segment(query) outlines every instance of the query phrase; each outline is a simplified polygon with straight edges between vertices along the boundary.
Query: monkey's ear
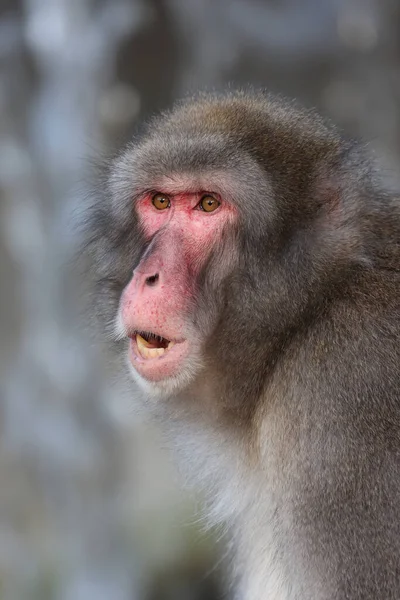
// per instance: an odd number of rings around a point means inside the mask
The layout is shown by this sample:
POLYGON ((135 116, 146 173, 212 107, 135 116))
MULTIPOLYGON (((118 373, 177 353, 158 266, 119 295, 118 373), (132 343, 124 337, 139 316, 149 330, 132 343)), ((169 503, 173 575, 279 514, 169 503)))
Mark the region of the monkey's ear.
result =
POLYGON ((341 261, 345 260, 357 264, 369 262, 366 249, 370 247, 369 238, 368 216, 371 212, 374 194, 371 182, 371 167, 357 147, 345 150, 341 155, 324 164, 318 168, 313 186, 313 194, 316 204, 315 232, 320 242, 330 249, 331 255, 341 261))
POLYGON ((330 213, 338 218, 349 219, 360 216, 363 208, 368 205, 370 199, 372 203, 376 190, 372 190, 372 183, 375 179, 373 163, 363 147, 357 144, 345 142, 339 152, 329 157, 317 166, 314 181, 314 192, 318 202, 323 207, 330 213))

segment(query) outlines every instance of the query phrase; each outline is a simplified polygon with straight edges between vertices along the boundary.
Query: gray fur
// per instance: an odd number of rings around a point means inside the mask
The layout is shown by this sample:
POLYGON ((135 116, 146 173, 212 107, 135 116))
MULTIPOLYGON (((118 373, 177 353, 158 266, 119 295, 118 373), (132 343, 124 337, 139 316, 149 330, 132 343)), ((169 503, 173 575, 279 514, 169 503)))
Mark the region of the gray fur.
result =
POLYGON ((112 329, 121 293, 145 248, 134 214, 135 198, 162 185, 206 186, 239 207, 238 228, 226 232, 226 241, 201 274, 197 301, 189 320, 195 336, 205 334, 202 359, 190 382, 164 397, 148 402, 148 408, 162 423, 187 469, 208 489, 211 521, 226 521, 234 550, 234 575, 240 600, 399 600, 400 592, 400 200, 384 191, 361 146, 343 138, 337 130, 313 113, 262 93, 237 93, 221 96, 203 96, 181 103, 171 112, 156 118, 112 164, 107 182, 90 215, 89 242, 98 300, 107 330, 112 329))

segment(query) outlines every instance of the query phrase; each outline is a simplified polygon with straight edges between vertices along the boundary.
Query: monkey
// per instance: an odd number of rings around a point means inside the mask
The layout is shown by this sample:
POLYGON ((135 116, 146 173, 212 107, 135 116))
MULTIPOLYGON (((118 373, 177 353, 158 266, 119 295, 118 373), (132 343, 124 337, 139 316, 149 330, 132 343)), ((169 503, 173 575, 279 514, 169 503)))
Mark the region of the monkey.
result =
POLYGON ((210 523, 223 523, 232 548, 232 596, 241 600, 396 600, 400 599, 400 204, 398 194, 386 186, 365 144, 352 139, 314 111, 263 91, 244 90, 198 95, 177 103, 172 109, 151 119, 125 148, 110 161, 88 217, 87 244, 94 287, 93 311, 99 316, 102 330, 112 339, 118 361, 126 367, 140 392, 140 403, 165 432, 180 460, 183 473, 204 486, 210 523))

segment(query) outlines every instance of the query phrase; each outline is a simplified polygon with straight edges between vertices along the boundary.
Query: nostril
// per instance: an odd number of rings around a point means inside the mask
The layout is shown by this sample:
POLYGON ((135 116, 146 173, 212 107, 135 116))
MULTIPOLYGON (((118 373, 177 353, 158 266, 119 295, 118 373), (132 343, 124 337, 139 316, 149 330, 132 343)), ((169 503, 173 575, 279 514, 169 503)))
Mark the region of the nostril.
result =
POLYGON ((146 284, 150 286, 154 286, 158 281, 159 279, 159 275, 157 272, 155 275, 147 277, 145 281, 146 284))

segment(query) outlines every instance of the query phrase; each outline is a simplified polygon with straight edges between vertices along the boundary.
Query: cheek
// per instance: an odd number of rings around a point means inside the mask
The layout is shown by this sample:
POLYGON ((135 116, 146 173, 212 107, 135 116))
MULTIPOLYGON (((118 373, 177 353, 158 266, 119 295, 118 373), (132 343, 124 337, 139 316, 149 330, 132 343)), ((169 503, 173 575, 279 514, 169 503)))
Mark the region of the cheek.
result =
POLYGON ((234 223, 234 215, 225 210, 224 212, 214 216, 207 216, 201 213, 191 220, 190 224, 185 228, 186 232, 185 239, 185 250, 186 260, 194 270, 198 271, 209 258, 212 253, 222 253, 225 244, 223 232, 228 227, 234 223))
POLYGON ((151 237, 168 222, 169 214, 169 210, 156 210, 147 198, 138 202, 136 210, 139 217, 139 221, 143 230, 144 234, 147 238, 151 237))

